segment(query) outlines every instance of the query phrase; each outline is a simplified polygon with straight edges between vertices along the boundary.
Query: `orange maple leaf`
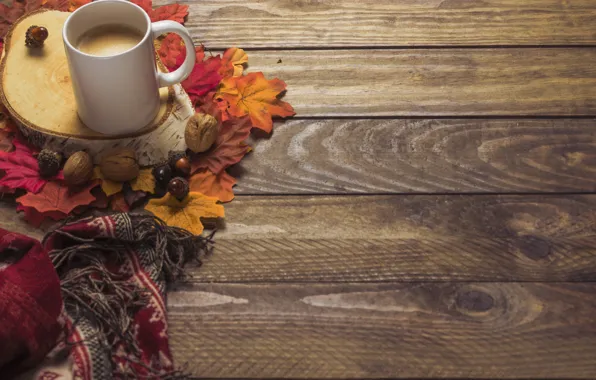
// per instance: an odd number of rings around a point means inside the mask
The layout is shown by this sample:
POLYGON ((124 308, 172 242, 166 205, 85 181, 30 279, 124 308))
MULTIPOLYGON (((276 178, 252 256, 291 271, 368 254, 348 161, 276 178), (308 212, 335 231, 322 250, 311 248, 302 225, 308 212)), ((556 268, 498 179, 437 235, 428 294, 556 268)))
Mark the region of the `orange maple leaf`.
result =
POLYGON ((40 213, 53 212, 60 212, 69 215, 77 206, 88 205, 97 199, 92 195, 91 190, 99 185, 99 181, 93 181, 76 192, 71 191, 65 184, 52 181, 45 184, 42 190, 38 194, 28 193, 16 199, 18 203, 25 207, 31 207, 40 213))
POLYGON ((189 183, 190 191, 197 192, 216 198, 222 202, 231 202, 234 198, 234 194, 232 188, 236 183, 236 179, 223 170, 219 174, 215 174, 208 170, 203 170, 191 176, 189 183))
POLYGON ((188 14, 188 5, 170 4, 157 8, 151 12, 150 17, 152 22, 155 22, 165 20, 171 20, 183 24, 185 18, 188 14))
POLYGON ((222 66, 219 72, 222 77, 237 77, 242 75, 244 69, 244 65, 248 63, 248 56, 244 50, 237 48, 233 47, 226 50, 222 57, 222 66))
POLYGON ((84 5, 85 5, 91 2, 91 0, 69 0, 69 6, 68 11, 72 12, 84 5))
POLYGON ((200 235, 205 230, 200 218, 213 218, 224 217, 224 210, 223 206, 219 205, 216 198, 208 197, 200 193, 194 192, 190 192, 186 198, 180 201, 170 194, 166 194, 163 198, 150 200, 145 209, 161 219, 168 225, 185 229, 196 235, 200 235))
POLYGON ((286 83, 278 79, 267 80, 261 72, 256 73, 250 73, 241 77, 231 77, 225 78, 221 81, 216 98, 219 101, 223 101, 227 103, 227 111, 233 116, 238 117, 249 115, 253 126, 267 132, 271 132, 273 124, 272 119, 273 116, 285 117, 296 115, 291 105, 279 99, 278 96, 286 90, 286 83))

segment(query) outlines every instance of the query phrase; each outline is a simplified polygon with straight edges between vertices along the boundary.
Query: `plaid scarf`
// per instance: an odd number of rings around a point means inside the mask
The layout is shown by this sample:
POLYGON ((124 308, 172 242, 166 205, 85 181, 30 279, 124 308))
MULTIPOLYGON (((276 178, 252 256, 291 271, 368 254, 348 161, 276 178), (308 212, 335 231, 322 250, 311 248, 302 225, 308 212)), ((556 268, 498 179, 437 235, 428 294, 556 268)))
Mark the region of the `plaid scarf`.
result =
POLYGON ((183 277, 183 265, 192 259, 199 261, 208 252, 212 242, 209 238, 197 237, 184 230, 167 226, 160 220, 148 215, 115 214, 110 216, 92 217, 66 224, 46 236, 42 245, 29 237, 0 230, 0 278, 0 341, 12 343, 0 349, 0 373, 16 373, 35 364, 40 364, 26 375, 28 379, 82 379, 87 380, 122 379, 170 379, 185 378, 184 374, 175 369, 168 343, 165 298, 165 284, 183 277))

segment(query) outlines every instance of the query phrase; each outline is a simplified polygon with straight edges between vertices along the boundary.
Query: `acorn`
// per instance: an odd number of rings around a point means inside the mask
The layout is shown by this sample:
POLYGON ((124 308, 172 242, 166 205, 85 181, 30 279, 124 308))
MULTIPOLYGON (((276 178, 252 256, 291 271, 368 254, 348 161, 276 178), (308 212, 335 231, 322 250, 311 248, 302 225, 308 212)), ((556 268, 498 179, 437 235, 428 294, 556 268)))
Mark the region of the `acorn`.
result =
POLYGON ((45 40, 48 38, 49 34, 48 30, 42 26, 32 25, 27 29, 25 42, 26 46, 31 47, 38 48, 43 46, 45 40))
POLYGON ((154 177, 158 185, 165 188, 171 179, 172 177, 172 170, 168 163, 161 163, 154 167, 152 171, 154 177))
POLYGON ((189 149, 195 153, 201 153, 207 151, 214 143, 217 137, 219 131, 218 122, 216 118, 208 114, 201 113, 197 113, 191 117, 187 123, 185 131, 185 141, 189 149))
POLYGON ((93 161, 90 155, 83 151, 78 151, 69 157, 64 166, 63 170, 65 182, 71 186, 81 185, 87 183, 91 178, 93 174, 93 161))
POLYGON ((176 170, 175 166, 177 161, 182 158, 186 158, 187 156, 186 151, 170 151, 168 155, 168 162, 172 169, 176 170))
POLYGON ((190 160, 186 157, 182 157, 176 161, 175 166, 176 174, 177 174, 183 177, 187 177, 190 175, 191 169, 191 165, 190 160))
POLYGON ((179 200, 183 200, 189 193, 189 185, 186 179, 180 177, 176 177, 171 180, 168 185, 168 192, 179 200))
POLYGON ((38 154, 37 159, 39 170, 40 175, 44 178, 49 178, 57 175, 61 167, 63 157, 61 153, 55 152, 48 149, 44 149, 38 154))
POLYGON ((137 159, 135 150, 131 148, 117 148, 105 154, 102 158, 99 165, 101 173, 106 179, 117 182, 124 182, 129 181, 135 178, 139 175, 140 168, 137 159))

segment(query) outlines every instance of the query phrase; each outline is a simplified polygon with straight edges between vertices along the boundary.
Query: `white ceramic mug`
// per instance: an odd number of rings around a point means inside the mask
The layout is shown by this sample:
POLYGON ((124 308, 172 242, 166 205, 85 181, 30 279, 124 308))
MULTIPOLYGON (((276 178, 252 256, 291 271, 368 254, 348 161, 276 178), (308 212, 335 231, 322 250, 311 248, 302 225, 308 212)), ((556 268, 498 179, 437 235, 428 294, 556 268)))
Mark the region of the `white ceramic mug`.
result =
POLYGON ((195 65, 195 55, 194 46, 189 32, 181 25, 173 21, 162 21, 151 23, 149 16, 141 7, 127 1, 119 0, 102 0, 90 3, 78 9, 68 17, 63 29, 63 37, 71 78, 80 118, 86 126, 100 133, 111 135, 127 134, 139 130, 152 122, 159 111, 160 104, 159 87, 166 87, 180 82, 187 78, 195 65), (75 47, 80 37, 88 30, 106 24, 127 26, 142 32, 144 36, 136 46, 125 52, 110 56, 94 56, 82 52, 75 47), (166 32, 174 32, 181 36, 186 46, 186 59, 180 68, 170 74, 157 71, 154 39, 166 32))

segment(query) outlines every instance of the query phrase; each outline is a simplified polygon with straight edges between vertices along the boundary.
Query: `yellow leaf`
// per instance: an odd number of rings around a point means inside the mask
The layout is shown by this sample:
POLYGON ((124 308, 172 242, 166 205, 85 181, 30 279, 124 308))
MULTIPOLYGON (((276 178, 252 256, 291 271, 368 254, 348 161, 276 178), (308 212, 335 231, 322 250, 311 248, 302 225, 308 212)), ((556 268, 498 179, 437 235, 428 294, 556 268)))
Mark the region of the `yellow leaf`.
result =
POLYGON ((130 183, 132 190, 137 191, 141 191, 149 193, 155 193, 155 179, 152 173, 152 169, 142 169, 139 173, 138 177, 131 181, 130 183))
POLYGON ((242 75, 244 70, 244 66, 248 61, 248 56, 244 50, 234 47, 226 50, 223 55, 221 62, 221 68, 219 72, 222 77, 238 77, 242 75))
POLYGON ((208 197, 198 192, 191 192, 184 200, 180 201, 170 194, 166 194, 163 198, 150 200, 145 209, 166 222, 170 226, 179 227, 187 230, 196 235, 200 235, 204 228, 200 218, 213 218, 224 217, 224 209, 222 205, 217 204, 217 198, 208 197))
POLYGON ((97 165, 94 169, 93 179, 101 179, 101 187, 104 192, 108 197, 113 195, 122 191, 123 183, 113 181, 105 179, 102 174, 98 166, 97 165))

